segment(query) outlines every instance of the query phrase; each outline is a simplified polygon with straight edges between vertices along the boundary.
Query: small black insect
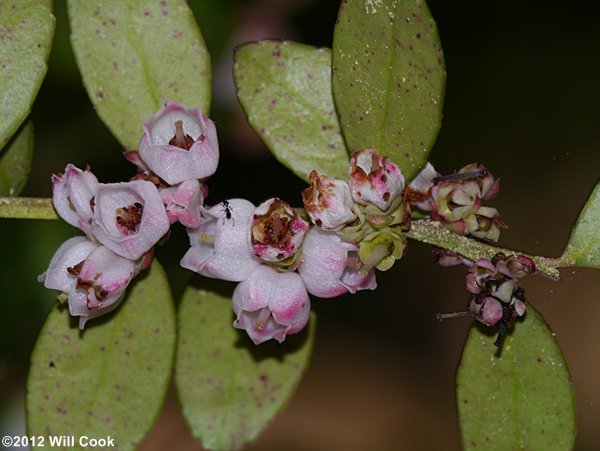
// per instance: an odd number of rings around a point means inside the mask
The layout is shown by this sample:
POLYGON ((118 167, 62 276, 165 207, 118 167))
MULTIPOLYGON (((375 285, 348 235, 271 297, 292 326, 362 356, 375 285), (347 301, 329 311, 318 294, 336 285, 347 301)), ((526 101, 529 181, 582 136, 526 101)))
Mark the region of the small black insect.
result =
POLYGON ((232 216, 232 208, 227 200, 222 201, 222 211, 226 214, 223 218, 223 225, 225 222, 225 220, 232 220, 234 226, 235 222, 232 216))

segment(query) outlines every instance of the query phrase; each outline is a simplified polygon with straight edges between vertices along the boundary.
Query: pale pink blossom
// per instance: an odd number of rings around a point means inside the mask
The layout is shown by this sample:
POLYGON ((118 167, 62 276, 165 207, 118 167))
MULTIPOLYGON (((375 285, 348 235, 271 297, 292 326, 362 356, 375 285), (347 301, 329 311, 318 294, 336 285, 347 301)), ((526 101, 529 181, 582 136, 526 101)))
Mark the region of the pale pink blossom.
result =
POLYGON ((259 344, 273 338, 281 343, 287 335, 297 333, 305 327, 309 319, 310 313, 310 301, 301 277, 296 272, 280 272, 266 265, 260 265, 249 277, 238 285, 233 294, 233 308, 236 315, 234 326, 239 329, 244 329, 255 344, 259 344))
POLYGON ((300 274, 309 293, 322 298, 332 298, 348 292, 353 293, 359 290, 369 289, 374 290, 377 286, 374 270, 366 270, 357 255, 358 246, 353 243, 344 242, 338 234, 321 230, 313 226, 307 233, 302 247, 302 262, 298 268, 300 274))
POLYGON ((94 243, 83 237, 74 237, 62 244, 53 256, 46 272, 38 277, 46 288, 59 290, 67 295, 69 311, 72 316, 80 316, 79 325, 82 330, 88 320, 105 314, 117 307, 122 299, 126 289, 136 272, 135 262, 117 255, 106 247, 94 243))
POLYGON ((153 247, 169 230, 169 220, 159 193, 155 185, 148 181, 136 180, 125 183, 103 184, 97 189, 92 226, 92 234, 101 243, 116 253, 126 258, 136 260, 153 247))
POLYGON ((208 277, 232 281, 244 281, 262 262, 252 254, 249 235, 251 216, 255 209, 254 205, 245 199, 230 199, 227 204, 221 203, 216 205, 206 211, 206 215, 198 228, 188 230, 191 247, 181 260, 181 266, 208 277))
POLYGON ((144 164, 153 172, 170 185, 175 185, 189 179, 203 179, 213 174, 217 169, 219 158, 218 142, 215 125, 208 117, 204 116, 196 109, 187 109, 177 103, 167 102, 163 108, 144 125, 144 134, 139 145, 139 155, 144 164))

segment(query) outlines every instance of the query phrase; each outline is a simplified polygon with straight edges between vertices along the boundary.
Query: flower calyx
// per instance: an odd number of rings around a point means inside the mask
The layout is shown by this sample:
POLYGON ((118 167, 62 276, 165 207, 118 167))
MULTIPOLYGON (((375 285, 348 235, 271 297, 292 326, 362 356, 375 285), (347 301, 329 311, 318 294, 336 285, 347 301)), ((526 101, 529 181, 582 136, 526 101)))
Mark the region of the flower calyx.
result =
POLYGON ((310 173, 311 186, 303 192, 304 206, 312 222, 319 228, 325 231, 335 231, 343 241, 355 246, 359 262, 361 278, 375 268, 385 270, 390 269, 394 262, 405 254, 407 241, 404 232, 410 229, 410 206, 403 194, 405 183, 404 178, 399 167, 373 148, 353 153, 349 174, 348 182, 318 175, 315 170, 310 173))
POLYGON ((433 220, 439 221, 447 228, 455 233, 462 235, 468 235, 481 239, 494 242, 498 240, 501 229, 507 227, 496 209, 482 205, 482 201, 490 200, 496 197, 499 191, 500 183, 483 164, 473 163, 465 166, 455 173, 444 176, 438 174, 428 162, 421 172, 411 183, 407 189, 407 197, 412 205, 429 214, 433 220))
POLYGON ((499 323, 500 327, 498 336, 495 342, 495 346, 500 347, 507 331, 516 321, 520 317, 524 316, 526 309, 526 301, 524 291, 519 285, 520 279, 535 272, 535 264, 530 258, 523 255, 513 255, 508 257, 502 253, 498 253, 491 260, 480 259, 470 265, 466 279, 466 287, 471 294, 467 303, 468 309, 463 311, 436 315, 441 320, 449 318, 463 316, 471 316, 487 326, 492 326, 499 323))

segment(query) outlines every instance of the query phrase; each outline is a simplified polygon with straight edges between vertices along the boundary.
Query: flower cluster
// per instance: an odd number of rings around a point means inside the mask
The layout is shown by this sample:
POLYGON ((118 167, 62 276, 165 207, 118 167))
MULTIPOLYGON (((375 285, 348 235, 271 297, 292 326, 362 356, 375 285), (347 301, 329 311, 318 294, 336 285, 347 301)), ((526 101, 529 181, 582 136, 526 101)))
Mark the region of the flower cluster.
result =
POLYGON ((301 194, 311 224, 286 202, 276 198, 269 199, 256 207, 245 199, 231 199, 207 210, 206 216, 198 228, 188 228, 191 247, 181 261, 182 266, 205 276, 239 282, 233 294, 233 308, 236 315, 234 326, 245 330, 256 345, 272 338, 282 342, 286 335, 300 331, 308 323, 310 307, 309 294, 322 298, 331 298, 361 290, 376 288, 374 268, 387 269, 404 254, 406 240, 402 232, 410 221, 408 206, 403 197, 404 179, 398 167, 372 149, 353 155, 348 182, 318 175, 314 170, 310 175, 311 185, 301 194))
POLYGON ((499 192, 500 182, 482 164, 474 163, 465 166, 455 173, 447 176, 442 176, 428 163, 420 173, 411 183, 407 189, 406 194, 411 204, 430 215, 433 220, 439 221, 450 230, 461 235, 470 235, 477 238, 489 241, 498 241, 500 229, 506 227, 496 209, 482 205, 482 201, 495 198, 499 192))
POLYGON ((406 252, 406 236, 402 233, 410 228, 410 207, 403 194, 405 186, 404 178, 398 166, 372 149, 357 152, 352 156, 349 181, 331 179, 326 176, 319 176, 315 170, 310 174, 311 186, 302 193, 305 208, 312 222, 323 231, 336 232, 342 241, 356 246, 363 273, 374 267, 380 270, 386 270, 392 267, 395 260, 401 258, 406 252))
POLYGON ((500 329, 498 337, 494 344, 500 346, 507 329, 513 325, 517 318, 523 316, 526 310, 526 302, 523 289, 519 285, 520 279, 535 272, 535 264, 530 258, 523 255, 506 256, 499 252, 491 260, 480 259, 475 262, 465 261, 469 266, 466 282, 467 289, 471 294, 468 301, 468 310, 464 311, 437 315, 439 319, 461 316, 471 316, 487 326, 492 326, 500 322, 500 329))
POLYGON ((154 246, 167 234, 171 223, 178 221, 189 227, 199 226, 204 195, 200 180, 209 176, 216 170, 219 154, 214 124, 196 110, 189 110, 168 101, 164 108, 145 125, 138 151, 127 151, 125 157, 138 166, 139 173, 129 182, 103 184, 89 169, 83 170, 69 164, 63 173, 52 176, 53 204, 58 214, 67 222, 84 232, 85 236, 71 238, 61 245, 54 255, 46 272, 38 278, 47 287, 62 292, 60 299, 67 301, 71 315, 80 317, 79 326, 83 328, 88 320, 115 309, 123 298, 126 288, 137 273, 150 265, 154 246))
POLYGON ((288 203, 273 197, 256 207, 245 199, 231 199, 207 210, 206 218, 198 228, 188 230, 191 246, 181 261, 181 265, 204 276, 239 282, 233 294, 233 308, 236 315, 235 327, 246 331, 256 345, 270 339, 283 341, 286 335, 298 332, 305 327, 309 319, 310 305, 309 293, 319 297, 328 298, 363 289, 374 289, 376 285, 372 270, 360 275, 354 245, 343 242, 335 233, 322 231, 309 225, 288 203))
MULTIPOLYGON (((60 246, 40 280, 45 286, 62 292, 58 299, 68 302, 70 314, 80 317, 80 328, 84 327, 87 320, 111 311, 119 305, 131 280, 151 263, 154 246, 167 236, 172 223, 178 222, 186 227, 191 246, 181 260, 181 266, 204 276, 238 283, 233 293, 234 327, 245 330, 256 345, 272 338, 280 342, 289 334, 297 333, 306 326, 310 313, 310 296, 329 298, 376 287, 374 269, 387 270, 406 253, 406 232, 411 226, 411 203, 455 232, 489 240, 497 240, 502 221, 495 209, 481 206, 481 201, 493 198, 498 193, 499 183, 481 164, 467 165, 454 175, 440 176, 429 163, 408 188, 398 166, 372 148, 352 154, 348 178, 340 181, 311 171, 309 187, 301 193, 305 211, 297 210, 281 199, 271 198, 257 206, 245 199, 229 199, 211 207, 205 207, 206 179, 216 171, 219 159, 218 140, 213 122, 198 111, 169 102, 146 123, 138 149, 124 152, 125 158, 136 166, 137 174, 128 182, 104 184, 88 169, 82 170, 69 164, 64 173, 53 176, 53 204, 60 217, 86 234, 68 240, 60 246)), ((522 257, 497 256, 492 261, 480 260, 474 263, 448 252, 439 258, 443 264, 469 263, 468 288, 472 294, 468 314, 489 325, 499 322, 508 328, 525 310, 524 298, 518 284, 518 278, 534 271, 533 263, 522 257)))

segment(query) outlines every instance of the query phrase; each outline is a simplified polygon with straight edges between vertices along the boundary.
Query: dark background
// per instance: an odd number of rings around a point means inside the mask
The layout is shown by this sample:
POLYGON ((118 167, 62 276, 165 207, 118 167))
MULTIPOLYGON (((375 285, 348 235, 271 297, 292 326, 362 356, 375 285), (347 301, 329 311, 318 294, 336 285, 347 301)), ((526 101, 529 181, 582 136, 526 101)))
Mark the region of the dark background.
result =
MULTIPOLYGON (((537 254, 559 256, 582 205, 597 181, 600 165, 600 2, 594 1, 428 1, 437 22, 445 54, 448 77, 443 127, 430 159, 443 174, 474 161, 482 161, 503 181, 500 196, 493 202, 511 228, 504 231, 499 244, 537 254)), ((460 449, 454 398, 454 375, 470 320, 436 322, 434 312, 461 309, 465 303, 464 268, 437 268, 428 247, 411 241, 409 254, 387 273, 379 273, 377 292, 312 302, 320 321, 313 363, 288 407, 250 449, 327 450, 460 449)), ((330 46, 338 3, 334 0, 210 0, 190 1, 213 56, 214 88, 212 114, 217 124, 223 161, 210 183, 209 205, 241 194, 256 203, 275 195, 298 205, 304 184, 272 158, 244 121, 236 101, 231 78, 231 56, 234 45, 269 37, 291 39, 318 46, 330 46)), ((70 49, 64 1, 56 1, 57 26, 49 71, 33 108, 32 118, 36 129, 35 157, 30 181, 23 195, 45 197, 51 195, 49 176, 71 162, 81 167, 88 162, 101 181, 110 182, 128 178, 133 168, 119 156, 122 149, 96 115, 85 93, 70 49)), ((55 294, 34 281, 61 242, 76 231, 60 222, 4 220, 0 222, 0 247, 3 253, 0 274, 1 311, 0 316, 0 431, 23 431, 23 395, 29 355, 46 314, 54 304, 55 294)), ((600 273, 592 270, 563 270, 560 284, 536 276, 523 281, 528 300, 540 310, 554 329, 572 373, 577 403, 579 451, 600 449, 600 351, 600 273)), ((198 449, 180 416, 174 397, 169 396, 161 418, 141 449, 198 449)), ((176 300, 192 274, 176 266, 187 246, 184 229, 176 229, 168 245, 158 251, 158 257, 168 268, 176 300)))

